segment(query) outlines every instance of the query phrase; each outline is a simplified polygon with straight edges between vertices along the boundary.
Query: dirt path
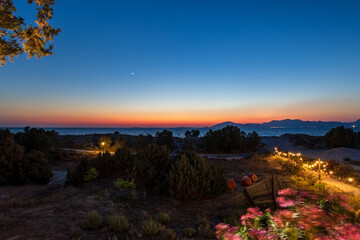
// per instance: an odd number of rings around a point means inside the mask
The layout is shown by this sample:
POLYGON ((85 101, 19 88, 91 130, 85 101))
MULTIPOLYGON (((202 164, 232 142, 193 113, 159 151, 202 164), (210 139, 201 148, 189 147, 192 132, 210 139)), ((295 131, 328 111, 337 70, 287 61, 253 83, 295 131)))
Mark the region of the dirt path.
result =
POLYGON ((341 190, 341 191, 348 192, 353 192, 355 195, 360 197, 360 188, 354 186, 350 184, 345 183, 332 178, 327 178, 323 179, 323 182, 327 184, 335 187, 341 190))

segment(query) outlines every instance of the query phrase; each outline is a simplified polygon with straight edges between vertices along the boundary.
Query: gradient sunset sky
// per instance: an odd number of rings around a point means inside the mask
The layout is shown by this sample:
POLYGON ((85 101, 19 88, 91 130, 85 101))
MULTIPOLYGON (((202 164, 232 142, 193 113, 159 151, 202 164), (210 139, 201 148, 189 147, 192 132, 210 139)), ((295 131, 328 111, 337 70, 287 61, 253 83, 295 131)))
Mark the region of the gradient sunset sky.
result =
MULTIPOLYGON (((183 126, 208 126, 225 121, 242 122, 263 122, 275 119, 296 118, 304 120, 343 121, 353 121, 360 118, 360 1, 287 1, 239 1, 183 0, 179 1, 121 0, 111 1, 57 0, 52 24, 63 31, 55 39, 54 56, 28 60, 24 55, 0 68, 0 127, 23 126, 102 126, 107 127, 160 126, 164 127, 183 126)), ((14 0, 19 15, 31 20, 35 10, 24 0, 14 0)))

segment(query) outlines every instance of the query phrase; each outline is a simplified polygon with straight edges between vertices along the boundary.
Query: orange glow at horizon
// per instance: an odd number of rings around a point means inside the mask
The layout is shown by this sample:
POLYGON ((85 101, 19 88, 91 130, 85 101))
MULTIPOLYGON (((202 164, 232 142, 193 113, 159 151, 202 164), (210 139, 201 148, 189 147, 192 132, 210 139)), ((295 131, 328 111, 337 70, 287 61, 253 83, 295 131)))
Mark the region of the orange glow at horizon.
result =
POLYGON ((205 108, 178 107, 171 109, 163 107, 154 106, 140 107, 122 107, 110 105, 90 106, 74 105, 70 107, 55 106, 47 105, 27 105, 23 103, 15 105, 0 105, 0 126, 6 127, 11 125, 22 126, 44 126, 105 127, 209 127, 216 124, 227 121, 231 121, 237 123, 259 123, 268 122, 272 120, 293 119, 297 119, 315 121, 339 121, 348 122, 355 121, 360 118, 360 105, 356 101, 350 106, 348 100, 329 100, 327 101, 312 101, 299 103, 258 104, 240 106, 205 108), (1 113, 7 113, 2 116, 1 113))

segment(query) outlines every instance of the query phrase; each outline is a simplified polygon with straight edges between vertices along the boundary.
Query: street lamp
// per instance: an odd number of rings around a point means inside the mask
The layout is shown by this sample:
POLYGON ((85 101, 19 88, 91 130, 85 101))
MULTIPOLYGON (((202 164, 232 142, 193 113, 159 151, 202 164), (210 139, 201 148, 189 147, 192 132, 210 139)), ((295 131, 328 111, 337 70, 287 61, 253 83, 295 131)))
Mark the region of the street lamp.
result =
POLYGON ((101 144, 103 148, 103 152, 104 154, 105 143, 106 142, 101 142, 101 144))

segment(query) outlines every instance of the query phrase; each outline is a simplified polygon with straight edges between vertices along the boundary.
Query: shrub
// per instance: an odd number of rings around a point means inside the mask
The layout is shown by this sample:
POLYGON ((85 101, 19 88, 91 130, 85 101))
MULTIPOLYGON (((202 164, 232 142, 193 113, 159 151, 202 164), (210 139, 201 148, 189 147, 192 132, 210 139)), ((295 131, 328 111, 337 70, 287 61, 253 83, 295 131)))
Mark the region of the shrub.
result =
POLYGON ((20 184, 29 183, 44 184, 49 182, 52 176, 52 172, 50 164, 47 160, 44 159, 42 153, 38 151, 33 151, 24 155, 24 149, 20 145, 15 142, 13 134, 7 129, 5 130, 0 130, 0 184, 20 184))
POLYGON ((196 234, 196 230, 192 228, 185 228, 183 231, 183 236, 190 238, 194 237, 196 234))
POLYGON ((103 221, 101 216, 99 215, 97 211, 92 211, 88 213, 83 223, 82 227, 86 230, 97 230, 103 227, 103 221))
POLYGON ((326 133, 325 138, 326 145, 329 149, 332 148, 345 147, 354 148, 356 144, 356 135, 353 130, 349 128, 345 129, 344 126, 340 126, 330 130, 330 131, 326 133))
POLYGON ((166 146, 160 146, 156 144, 149 144, 145 149, 137 153, 134 165, 139 175, 141 175, 145 185, 149 187, 158 192, 167 192, 168 190, 167 175, 170 168, 170 152, 166 146))
POLYGON ((97 168, 91 167, 90 167, 87 172, 85 176, 84 177, 84 181, 93 181, 98 177, 99 173, 96 169, 97 168))
POLYGON ((197 219, 196 224, 199 226, 203 226, 210 225, 210 224, 207 218, 203 216, 198 216, 197 219))
POLYGON ((195 152, 186 154, 182 154, 175 164, 173 164, 169 174, 168 179, 170 186, 170 195, 186 200, 189 199, 205 199, 217 196, 224 192, 226 189, 226 180, 224 170, 219 168, 202 157, 197 156, 195 152))
POLYGON ((89 159, 85 158, 81 158, 79 162, 73 170, 71 171, 68 169, 67 168, 66 184, 70 184, 77 185, 83 182, 84 182, 84 176, 87 172, 90 167, 91 167, 91 163, 89 159))
POLYGON ((155 219, 160 223, 164 225, 168 225, 171 221, 170 215, 168 213, 164 212, 160 212, 156 215, 155 219))
POLYGON ((50 150, 58 145, 58 132, 54 130, 50 131, 46 131, 42 128, 38 129, 35 128, 25 127, 24 132, 20 132, 15 135, 15 141, 19 144, 23 146, 24 146, 26 152, 29 152, 34 150, 38 150, 44 152, 46 152, 50 150))
POLYGON ((136 137, 136 146, 138 150, 143 149, 148 145, 152 143, 154 143, 154 139, 152 135, 148 134, 145 136, 142 134, 140 134, 140 135, 136 137))
POLYGON ((175 240, 176 238, 176 232, 172 229, 168 228, 170 229, 165 229, 165 231, 163 231, 161 237, 160 235, 160 239, 166 239, 175 240))
POLYGON ((128 168, 133 166, 134 162, 134 156, 129 149, 125 148, 118 148, 115 152, 114 157, 113 155, 114 160, 114 164, 116 167, 116 169, 124 168, 128 168))
POLYGON ((152 219, 147 219, 142 222, 142 224, 141 228, 143 233, 147 236, 154 236, 158 234, 160 232, 161 228, 160 224, 152 219))
POLYGON ((156 135, 156 139, 157 137, 156 143, 162 146, 166 146, 167 148, 171 150, 174 149, 174 143, 173 136, 172 132, 165 129, 161 132, 157 132, 156 135))
POLYGON ((215 233, 211 227, 210 225, 201 225, 197 227, 197 231, 198 235, 202 237, 211 238, 213 239, 215 237, 215 233))
POLYGON ((125 216, 121 215, 114 215, 109 217, 108 221, 110 229, 115 232, 125 232, 129 230, 129 225, 127 220, 125 216))
POLYGON ((182 148, 182 149, 184 152, 193 151, 193 147, 194 148, 192 140, 188 138, 187 137, 184 141, 182 148))
POLYGON ((131 182, 121 179, 117 179, 117 180, 113 182, 114 186, 122 190, 133 190, 137 187, 136 186, 134 182, 134 179, 131 180, 133 181, 129 181, 131 182))
POLYGON ((26 173, 28 177, 30 182, 38 184, 45 184, 49 182, 52 176, 53 176, 51 167, 49 162, 43 158, 43 153, 39 151, 32 151, 24 155, 25 167, 25 173, 26 173))

